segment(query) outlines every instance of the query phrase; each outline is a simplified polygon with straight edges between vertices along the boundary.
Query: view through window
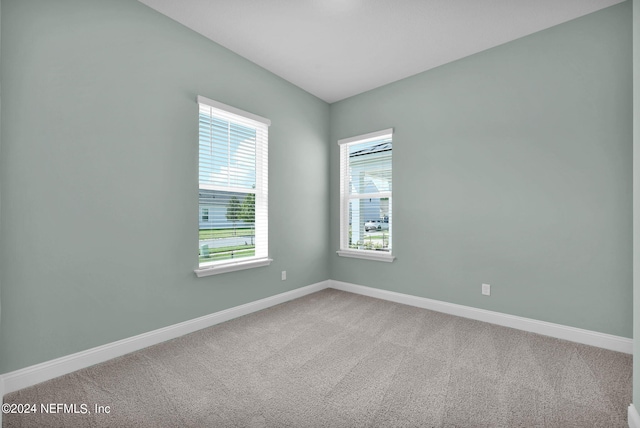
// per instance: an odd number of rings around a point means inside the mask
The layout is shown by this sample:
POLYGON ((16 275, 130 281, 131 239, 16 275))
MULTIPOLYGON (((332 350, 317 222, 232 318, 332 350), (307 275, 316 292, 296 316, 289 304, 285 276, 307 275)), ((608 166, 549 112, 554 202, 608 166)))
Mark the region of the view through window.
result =
POLYGON ((390 253, 392 248, 392 129, 378 132, 339 141, 341 153, 341 250, 354 251, 378 251, 390 253))
POLYGON ((256 116, 248 117, 238 114, 238 110, 220 103, 199 97, 199 241, 199 267, 234 262, 238 259, 266 258, 268 254, 267 212, 267 123, 254 120, 256 116))

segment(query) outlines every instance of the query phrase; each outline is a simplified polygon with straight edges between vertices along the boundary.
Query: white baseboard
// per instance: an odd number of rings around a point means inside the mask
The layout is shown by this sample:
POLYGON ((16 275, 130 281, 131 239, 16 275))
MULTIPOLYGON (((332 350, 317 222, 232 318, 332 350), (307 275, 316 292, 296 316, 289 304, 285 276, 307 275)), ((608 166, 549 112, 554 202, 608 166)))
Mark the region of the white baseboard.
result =
MULTIPOLYGON (((4 403, 2 398, 4 397, 4 380, 1 375, 0 378, 0 405, 4 403)), ((0 427, 4 426, 3 425, 2 419, 3 417, 3 413, 4 412, 0 411, 0 427)))
POLYGON ((640 416, 634 405, 635 404, 630 404, 628 408, 628 424, 629 428, 640 428, 640 416))
MULTIPOLYGON (((576 342, 626 353, 632 353, 632 339, 630 339, 531 319, 460 305, 333 280, 327 280, 321 282, 177 324, 66 356, 11 372, 0 375, 0 399, 6 394, 87 367, 205 328, 282 303, 328 288, 336 289, 390 301, 437 311, 576 342)), ((640 428, 639 423, 632 428, 640 428)))
POLYGON ((135 336, 107 344, 8 373, 0 375, 0 399, 5 394, 91 366, 168 340, 242 316, 322 290, 328 287, 329 281, 323 281, 318 283, 279 294, 218 312, 135 336))
POLYGON ((628 338, 577 328, 481 309, 429 299, 345 282, 330 280, 330 287, 336 289, 408 305, 427 309, 513 328, 566 340, 616 351, 631 354, 633 341, 628 338))

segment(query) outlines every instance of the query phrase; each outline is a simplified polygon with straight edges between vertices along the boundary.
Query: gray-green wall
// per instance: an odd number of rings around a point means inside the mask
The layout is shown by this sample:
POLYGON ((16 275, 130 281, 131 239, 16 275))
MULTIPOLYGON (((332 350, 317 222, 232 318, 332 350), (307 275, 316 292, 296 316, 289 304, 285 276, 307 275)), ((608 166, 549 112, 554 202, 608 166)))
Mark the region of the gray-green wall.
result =
POLYGON ((633 268, 634 272, 633 279, 634 286, 633 298, 634 316, 633 325, 634 333, 633 366, 633 401, 636 409, 640 408, 640 115, 640 0, 633 0, 633 94, 633 167, 633 233, 634 239, 633 248, 633 268))
POLYGON ((329 105, 134 0, 2 0, 2 157, 0 161, 1 204, 0 279, 2 286, 0 369, 3 373, 328 279, 328 149, 329 105), (197 94, 270 118, 269 182, 271 266, 198 279, 193 271, 197 264, 197 94), (288 270, 287 281, 280 281, 280 270, 288 270))
POLYGON ((624 336, 631 337, 632 311, 631 9, 628 2, 478 54, 330 106, 134 0, 1 0, 0 83, 2 89, 0 179, 0 276, 2 308, 0 315, 0 374, 330 278, 624 336), (195 96, 200 94, 272 119, 270 131, 270 253, 274 260, 272 266, 199 279, 192 273, 197 261, 197 125, 195 96), (337 258, 338 239, 338 138, 395 127, 394 251, 399 258, 392 264, 337 258), (481 282, 492 283, 492 297, 480 296, 481 282), (280 270, 288 270, 288 281, 280 281, 280 270))
POLYGON ((331 105, 331 250, 338 250, 339 226, 338 139, 391 127, 395 128, 393 158, 394 171, 393 222, 395 263, 390 264, 330 256, 333 279, 627 337, 632 337, 632 120, 631 3, 626 2, 343 101, 331 105), (492 296, 481 296, 481 283, 490 283, 492 296))
MULTIPOLYGON (((2 139, 1 118, 1 103, 2 105, 1 98, 2 100, 1 91, 1 84, 0 86, 0 160, 2 155, 1 144, 2 139)), ((1 299, 2 293, 1 274, 0 277, 0 330, 1 332, 2 309, 1 299)), ((1 53, 1 12, 0 14, 0 71, 1 69, 2 60, 1 53)), ((0 214, 1 212, 1 202, 2 198, 1 195, 1 191, 2 187, 0 182, 0 214)), ((0 1, 0 12, 1 10, 1 0, 0 1)), ((0 234, 0 236, 0 242, 2 239, 0 234)), ((0 270, 1 268, 1 262, 0 264, 0 270)), ((0 177, 2 175, 0 172, 0 177)), ((1 369, 0 373, 2 373, 1 369)), ((0 345, 1 347, 1 340, 0 345)), ((1 77, 0 80, 1 83, 1 77)), ((0 163, 1 166, 1 160, 0 163)))

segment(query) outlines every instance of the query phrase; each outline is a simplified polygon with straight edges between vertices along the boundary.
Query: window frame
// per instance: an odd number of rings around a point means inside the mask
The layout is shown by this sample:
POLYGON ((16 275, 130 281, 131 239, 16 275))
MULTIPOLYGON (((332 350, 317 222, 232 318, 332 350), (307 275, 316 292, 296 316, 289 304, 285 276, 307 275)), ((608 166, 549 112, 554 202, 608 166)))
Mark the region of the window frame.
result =
MULTIPOLYGON (((203 262, 198 261, 198 266, 194 271, 198 277, 202 277, 263 266, 268 266, 273 260, 269 258, 268 233, 268 128, 272 122, 268 119, 202 96, 197 96, 198 110, 198 129, 200 134, 200 118, 202 106, 210 109, 211 117, 248 127, 256 129, 255 176, 255 188, 247 192, 255 194, 255 255, 236 259, 232 261, 226 260, 203 262)), ((214 186, 201 183, 199 177, 198 182, 198 189, 205 189, 234 192, 234 188, 230 186, 214 186)), ((201 159, 199 154, 198 161, 198 173, 200 178, 201 159)), ((198 147, 200 147, 200 137, 198 137, 198 147)))
MULTIPOLYGON (((349 247, 349 201, 354 197, 350 193, 349 160, 348 151, 348 147, 353 145, 366 143, 387 138, 391 138, 393 148, 393 138, 394 128, 389 128, 378 131, 338 140, 338 144, 340 148, 340 222, 339 250, 335 253, 342 257, 347 257, 386 262, 393 262, 396 257, 392 254, 393 250, 392 244, 388 252, 383 252, 374 250, 360 249, 354 249, 349 247)), ((373 194, 361 194, 358 199, 366 199, 367 197, 376 196, 381 199, 389 197, 390 214, 393 209, 392 195, 393 189, 389 191, 380 192, 373 194)), ((393 215, 389 215, 389 242, 392 243, 392 229, 393 215)))

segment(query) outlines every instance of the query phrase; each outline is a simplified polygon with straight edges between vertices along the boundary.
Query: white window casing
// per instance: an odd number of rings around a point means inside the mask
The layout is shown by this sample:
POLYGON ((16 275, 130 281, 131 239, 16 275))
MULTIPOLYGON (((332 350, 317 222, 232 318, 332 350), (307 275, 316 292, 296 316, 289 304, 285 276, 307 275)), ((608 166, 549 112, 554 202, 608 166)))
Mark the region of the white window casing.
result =
POLYGON ((199 113, 199 213, 206 212, 207 216, 199 215, 199 229, 204 232, 204 239, 199 240, 199 263, 195 273, 199 277, 268 265, 271 261, 268 256, 268 128, 271 120, 198 95, 199 113))
POLYGON ((393 128, 339 140, 340 152, 340 248, 336 253, 341 256, 379 261, 392 262, 395 258, 392 254, 393 221, 392 208, 392 144, 393 128))

